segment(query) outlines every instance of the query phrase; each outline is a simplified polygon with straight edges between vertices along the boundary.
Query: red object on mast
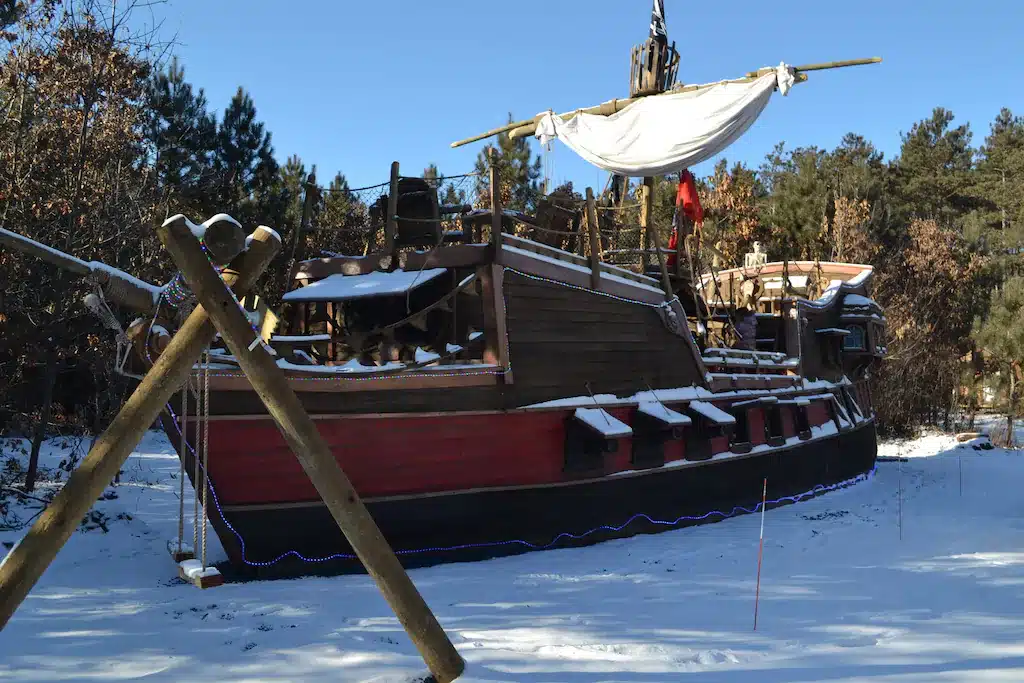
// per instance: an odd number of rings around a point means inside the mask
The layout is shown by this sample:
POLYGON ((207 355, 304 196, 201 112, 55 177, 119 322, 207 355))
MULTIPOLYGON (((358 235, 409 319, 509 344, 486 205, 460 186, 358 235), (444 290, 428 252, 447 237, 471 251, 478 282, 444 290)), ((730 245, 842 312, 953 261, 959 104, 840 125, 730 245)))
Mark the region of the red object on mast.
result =
MULTIPOLYGON (((676 203, 676 213, 680 211, 696 224, 702 224, 704 215, 693 176, 687 168, 680 173, 680 181, 677 192, 676 203)), ((678 224, 673 230, 668 245, 668 249, 673 252, 668 255, 666 263, 667 267, 674 267, 676 263, 676 251, 678 244, 678 224)))

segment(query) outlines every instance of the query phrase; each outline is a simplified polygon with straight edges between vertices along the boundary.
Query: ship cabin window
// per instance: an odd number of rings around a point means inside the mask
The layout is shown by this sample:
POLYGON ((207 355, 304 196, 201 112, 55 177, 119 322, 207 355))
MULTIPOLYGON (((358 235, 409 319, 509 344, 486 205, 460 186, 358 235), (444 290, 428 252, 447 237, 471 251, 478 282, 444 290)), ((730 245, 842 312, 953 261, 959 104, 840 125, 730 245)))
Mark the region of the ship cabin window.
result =
POLYGON ((844 328, 850 332, 843 339, 842 346, 843 350, 858 351, 862 351, 866 348, 865 344, 866 340, 865 330, 863 326, 859 325, 851 325, 844 328))

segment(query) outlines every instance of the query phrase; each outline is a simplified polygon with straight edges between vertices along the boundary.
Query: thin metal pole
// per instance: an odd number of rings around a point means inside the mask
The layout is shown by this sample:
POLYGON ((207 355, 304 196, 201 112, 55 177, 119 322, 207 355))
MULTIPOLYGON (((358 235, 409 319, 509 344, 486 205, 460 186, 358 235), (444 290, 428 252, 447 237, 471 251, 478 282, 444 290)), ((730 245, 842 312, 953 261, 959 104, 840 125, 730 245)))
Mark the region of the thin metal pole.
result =
POLYGON ((759 596, 759 587, 761 570, 763 553, 764 527, 764 522, 766 502, 766 494, 767 478, 764 479, 761 509, 760 538, 759 544, 758 561, 757 576, 755 598, 754 629, 756 632, 758 618, 759 596))

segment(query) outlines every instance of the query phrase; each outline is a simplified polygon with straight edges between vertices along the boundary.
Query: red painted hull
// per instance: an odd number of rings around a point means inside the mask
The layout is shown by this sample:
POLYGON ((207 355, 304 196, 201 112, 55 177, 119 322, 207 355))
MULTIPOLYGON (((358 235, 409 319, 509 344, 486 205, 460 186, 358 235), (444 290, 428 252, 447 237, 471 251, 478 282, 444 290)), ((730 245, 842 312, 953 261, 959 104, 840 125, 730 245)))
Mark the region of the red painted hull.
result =
MULTIPOLYGON (((573 480, 574 476, 564 471, 565 424, 574 409, 555 409, 442 415, 396 415, 334 416, 316 421, 320 431, 359 494, 365 498, 425 494, 494 487, 543 485, 573 480)), ((210 426, 210 475, 222 504, 237 505, 296 503, 318 501, 320 497, 271 419, 214 419, 210 426)), ((605 461, 606 475, 635 469, 631 462, 631 439, 625 436, 605 461)), ((762 411, 752 410, 749 417, 752 447, 766 443, 762 411)), ((673 440, 665 444, 665 463, 686 459, 685 441, 673 440)), ((823 406, 814 403, 808 409, 811 426, 820 426, 830 420, 823 406)), ((609 414, 629 424, 635 407, 609 407, 609 414)), ((712 439, 711 454, 729 452, 728 437, 712 439)), ((783 435, 790 437, 796 434, 791 417, 786 414, 783 435)))

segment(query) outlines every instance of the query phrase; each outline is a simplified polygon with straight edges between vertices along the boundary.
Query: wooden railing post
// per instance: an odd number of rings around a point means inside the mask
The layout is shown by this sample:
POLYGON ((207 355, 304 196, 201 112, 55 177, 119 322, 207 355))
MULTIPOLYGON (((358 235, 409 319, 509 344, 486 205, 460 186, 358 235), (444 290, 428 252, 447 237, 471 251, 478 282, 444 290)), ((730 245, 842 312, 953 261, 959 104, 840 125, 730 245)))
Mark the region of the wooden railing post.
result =
POLYGON ((601 245, 595 198, 592 188, 586 187, 586 220, 588 227, 590 250, 591 280, 591 287, 595 290, 600 290, 601 254, 601 245))
POLYGON ((662 285, 667 301, 671 301, 674 296, 667 268, 665 254, 663 250, 661 238, 651 219, 653 214, 654 188, 654 178, 648 177, 644 179, 644 196, 642 208, 643 222, 645 232, 649 233, 657 255, 661 275, 662 285))
POLYGON ((354 551, 378 587, 423 657, 434 678, 440 683, 450 683, 463 673, 464 663, 392 550, 289 383, 282 369, 262 345, 253 343, 253 329, 244 314, 234 303, 192 234, 184 224, 168 224, 157 231, 161 241, 171 254, 198 301, 207 310, 225 342, 354 551))
POLYGON ((502 207, 500 193, 500 174, 497 160, 492 146, 488 153, 490 164, 490 195, 492 216, 491 237, 493 248, 493 257, 496 262, 500 256, 501 244, 502 220, 502 207))
MULTIPOLYGON (((106 430, 94 442, 89 452, 27 534, 0 565, 0 630, 4 627, 92 506, 112 480, 176 391, 180 388, 205 349, 215 337, 216 331, 206 310, 198 304, 106 430)), ((254 285, 280 247, 280 241, 273 231, 257 230, 249 249, 236 258, 217 280, 223 285, 234 285, 237 295, 242 295, 254 285)), ((178 216, 182 230, 191 234, 182 217, 178 216)), ((242 315, 232 301, 233 308, 242 315)))
POLYGON ((641 273, 646 273, 649 265, 649 246, 651 242, 650 231, 651 216, 653 205, 653 178, 645 177, 642 184, 639 189, 640 197, 641 261, 641 273))
POLYGON ((396 260, 394 259, 395 243, 397 235, 397 209, 399 185, 399 161, 394 161, 391 166, 390 185, 387 208, 387 214, 385 223, 384 254, 392 257, 392 266, 396 260))

